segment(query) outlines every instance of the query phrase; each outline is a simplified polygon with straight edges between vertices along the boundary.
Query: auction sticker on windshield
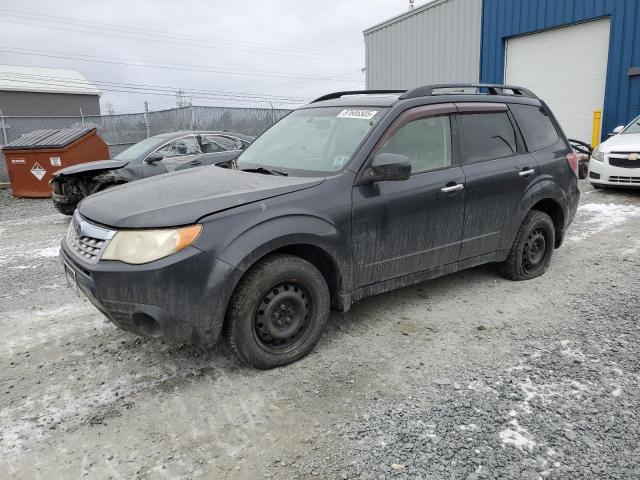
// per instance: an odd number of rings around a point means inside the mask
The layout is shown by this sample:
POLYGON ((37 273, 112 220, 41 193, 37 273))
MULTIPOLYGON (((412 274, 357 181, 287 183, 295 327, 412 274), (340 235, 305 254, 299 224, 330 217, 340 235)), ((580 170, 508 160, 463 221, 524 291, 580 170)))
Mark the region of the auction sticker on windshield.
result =
POLYGON ((353 109, 346 109, 342 111, 336 116, 339 118, 345 118, 360 119, 369 120, 373 119, 378 112, 373 110, 353 109))

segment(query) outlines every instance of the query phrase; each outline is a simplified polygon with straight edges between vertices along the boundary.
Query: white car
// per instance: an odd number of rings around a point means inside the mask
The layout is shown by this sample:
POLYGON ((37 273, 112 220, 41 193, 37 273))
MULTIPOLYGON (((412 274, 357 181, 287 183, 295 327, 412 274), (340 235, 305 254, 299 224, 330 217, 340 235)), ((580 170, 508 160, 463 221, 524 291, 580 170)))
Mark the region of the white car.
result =
POLYGON ((589 179, 594 188, 615 187, 640 187, 640 117, 636 117, 627 127, 619 126, 612 132, 616 134, 598 146, 593 152, 589 164, 589 179))

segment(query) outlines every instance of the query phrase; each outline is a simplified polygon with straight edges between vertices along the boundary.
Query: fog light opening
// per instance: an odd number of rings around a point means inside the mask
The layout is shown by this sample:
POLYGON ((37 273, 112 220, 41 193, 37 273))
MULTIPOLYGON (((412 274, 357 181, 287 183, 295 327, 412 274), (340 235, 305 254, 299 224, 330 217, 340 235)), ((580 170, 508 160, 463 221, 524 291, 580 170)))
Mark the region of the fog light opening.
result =
POLYGON ((147 314, 142 312, 135 312, 132 317, 133 322, 141 334, 148 337, 159 337, 161 334, 161 328, 158 322, 154 318, 147 314))

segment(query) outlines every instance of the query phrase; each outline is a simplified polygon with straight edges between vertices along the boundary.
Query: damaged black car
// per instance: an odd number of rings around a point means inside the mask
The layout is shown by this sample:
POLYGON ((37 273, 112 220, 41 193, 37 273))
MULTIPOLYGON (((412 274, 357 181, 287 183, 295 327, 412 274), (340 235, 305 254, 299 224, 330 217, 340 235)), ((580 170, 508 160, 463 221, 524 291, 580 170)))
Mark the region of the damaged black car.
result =
POLYGON ((51 181, 53 204, 59 212, 66 215, 72 215, 78 204, 83 198, 108 188, 144 178, 179 170, 200 166, 224 163, 248 146, 254 138, 242 134, 227 132, 205 131, 180 131, 153 136, 138 143, 125 150, 112 159, 85 163, 74 165, 55 172, 51 181))

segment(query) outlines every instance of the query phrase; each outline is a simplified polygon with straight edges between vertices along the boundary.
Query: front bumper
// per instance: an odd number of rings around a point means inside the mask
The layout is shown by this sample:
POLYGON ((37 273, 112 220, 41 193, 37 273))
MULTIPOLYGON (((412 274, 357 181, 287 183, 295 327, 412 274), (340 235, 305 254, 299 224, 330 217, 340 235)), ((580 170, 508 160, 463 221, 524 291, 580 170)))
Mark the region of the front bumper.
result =
POLYGON ((636 187, 640 188, 640 159, 637 168, 625 168, 613 166, 608 163, 608 158, 605 156, 605 162, 600 162, 590 159, 589 166, 589 180, 592 184, 623 187, 636 187))
POLYGON ((228 302, 234 286, 242 273, 236 268, 218 259, 213 255, 191 246, 178 253, 145 265, 131 265, 115 261, 100 261, 90 265, 71 252, 63 239, 60 255, 66 267, 70 269, 79 289, 92 304, 120 328, 142 336, 158 337, 173 343, 214 344, 220 335, 228 302))

